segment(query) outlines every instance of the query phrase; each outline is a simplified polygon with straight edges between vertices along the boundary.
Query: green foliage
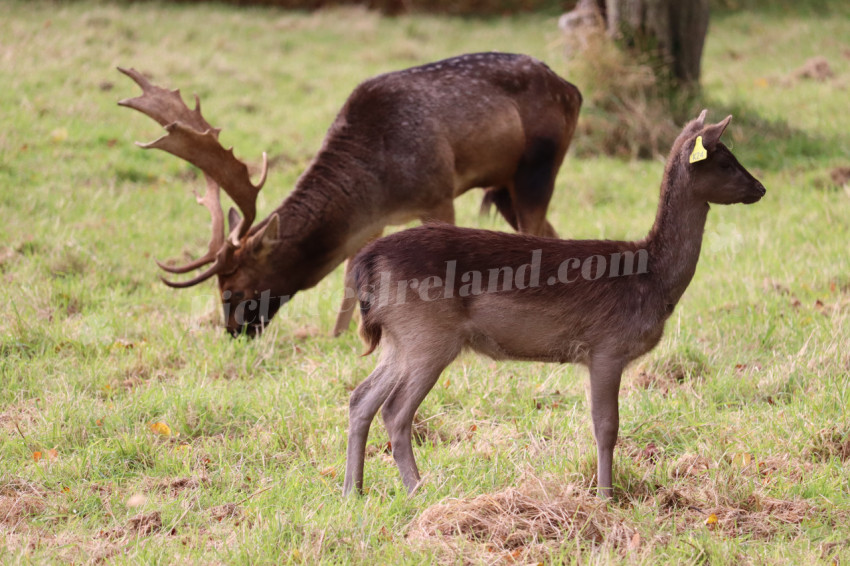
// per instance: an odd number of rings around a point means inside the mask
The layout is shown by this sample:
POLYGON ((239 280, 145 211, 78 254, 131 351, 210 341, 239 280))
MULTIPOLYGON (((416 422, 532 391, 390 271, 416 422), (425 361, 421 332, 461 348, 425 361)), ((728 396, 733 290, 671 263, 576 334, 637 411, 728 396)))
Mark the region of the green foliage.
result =
MULTIPOLYGON (((420 410, 415 450, 426 479, 420 494, 406 497, 379 420, 373 425, 366 464, 367 496, 341 499, 349 391, 375 367, 353 331, 335 340, 327 337, 341 296, 341 270, 296 297, 259 341, 230 340, 218 326, 214 285, 176 292, 161 285, 153 258, 195 256, 205 248, 209 219, 189 191, 201 182, 188 166, 163 153, 145 152, 132 145, 162 133, 152 121, 115 104, 138 91, 115 67, 130 65, 152 74, 156 82, 202 96, 205 115, 240 156, 253 163, 267 150, 274 164, 258 208, 267 213, 284 198, 321 143, 325 131, 352 88, 365 77, 464 52, 496 50, 530 53, 568 77, 554 17, 535 15, 479 20, 417 15, 386 18, 360 8, 335 8, 309 14, 214 4, 0 1, 0 211, 0 526, 2 563, 398 563, 496 561, 791 564, 846 561, 850 506, 847 408, 850 322, 850 193, 830 173, 850 164, 846 92, 850 63, 840 38, 850 35, 849 19, 826 16, 808 2, 796 10, 717 11, 704 58, 704 102, 712 119, 735 114, 725 139, 769 190, 760 204, 712 208, 696 277, 672 317, 660 346, 626 373, 621 396, 621 443, 615 455, 616 500, 598 511, 603 538, 546 538, 506 551, 499 541, 406 537, 426 507, 522 486, 573 486, 568 500, 585 504, 596 465, 581 368, 533 363, 501 363, 466 355, 448 369, 420 410), (835 75, 822 81, 799 78, 793 72, 813 56, 825 56, 835 75)), ((574 238, 641 238, 654 219, 663 162, 591 157, 581 150, 565 161, 549 214, 560 235, 574 238)), ((501 218, 478 218, 479 191, 456 201, 460 225, 508 230, 501 218)))

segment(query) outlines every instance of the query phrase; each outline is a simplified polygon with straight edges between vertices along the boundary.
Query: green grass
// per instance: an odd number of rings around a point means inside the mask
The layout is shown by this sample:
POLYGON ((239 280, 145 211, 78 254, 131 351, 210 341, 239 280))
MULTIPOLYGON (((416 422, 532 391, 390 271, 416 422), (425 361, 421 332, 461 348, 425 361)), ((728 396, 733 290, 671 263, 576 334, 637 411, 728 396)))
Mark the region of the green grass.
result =
MULTIPOLYGON (((449 368, 421 407, 417 458, 427 481, 417 496, 406 497, 378 419, 372 430, 366 468, 367 496, 341 499, 348 394, 373 368, 355 333, 329 338, 342 283, 339 269, 316 288, 298 295, 260 341, 233 341, 212 323, 218 308, 212 283, 178 293, 159 283, 153 258, 194 256, 206 248, 208 219, 188 190, 199 183, 189 166, 163 153, 141 151, 132 144, 159 136, 157 124, 115 104, 138 90, 114 68, 133 65, 163 84, 201 95, 207 120, 223 129, 222 140, 250 162, 266 150, 276 161, 258 204, 267 213, 283 199, 321 142, 324 132, 353 86, 371 75, 464 52, 487 50, 526 52, 564 71, 554 17, 532 16, 475 20, 416 15, 390 19, 352 8, 304 14, 203 4, 0 1, 0 394, 0 562, 231 563, 407 563, 526 559, 552 562, 735 563, 799 564, 850 560, 850 386, 850 192, 829 182, 831 169, 850 165, 850 120, 848 113, 850 10, 836 1, 824 10, 715 12, 704 57, 704 95, 711 119, 736 114, 728 136, 736 154, 765 184, 769 194, 755 206, 713 207, 699 267, 658 348, 628 370, 621 396, 621 442, 615 461, 616 498, 604 512, 642 541, 630 551, 608 530, 602 543, 577 536, 514 552, 458 539, 452 552, 441 539, 405 537, 424 509, 450 498, 473 498, 534 480, 586 489, 594 483, 595 455, 584 393, 585 371, 572 366, 503 363, 466 355, 449 368), (786 79, 815 54, 826 57, 836 76, 824 82, 786 79), (168 423, 172 437, 153 435, 151 422, 168 423), (720 517, 719 528, 704 524, 711 511, 720 517)), ((561 235, 575 238, 640 238, 653 221, 663 163, 570 157, 563 166, 549 217, 561 235)), ((458 224, 504 230, 504 221, 477 217, 480 192, 458 199, 458 224)))

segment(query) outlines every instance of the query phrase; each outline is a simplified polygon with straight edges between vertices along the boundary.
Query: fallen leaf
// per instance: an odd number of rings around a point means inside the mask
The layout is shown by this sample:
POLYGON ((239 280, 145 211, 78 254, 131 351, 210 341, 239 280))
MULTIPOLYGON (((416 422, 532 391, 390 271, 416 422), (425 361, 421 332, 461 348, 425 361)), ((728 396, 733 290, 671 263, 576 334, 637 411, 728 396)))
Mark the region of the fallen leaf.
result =
POLYGON ((46 453, 47 456, 50 461, 54 461, 54 460, 58 459, 59 454, 57 450, 55 449, 48 449, 46 453))
POLYGON ((630 541, 627 548, 630 551, 637 550, 640 546, 641 542, 641 538, 639 533, 635 532, 630 541))
POLYGON ((162 422, 154 422, 149 425, 151 431, 158 435, 167 436, 171 436, 172 433, 170 427, 166 423, 162 422))
POLYGON ((68 139, 68 133, 67 129, 63 128, 58 128, 53 130, 50 134, 51 140, 55 142, 62 142, 68 139))
POLYGON ((716 514, 713 513, 708 516, 704 523, 710 527, 716 526, 718 522, 718 518, 716 514))
POLYGON ((335 478, 337 473, 334 467, 326 467, 320 471, 320 476, 335 478))
POLYGON ((752 454, 744 452, 740 453, 736 453, 732 455, 731 460, 732 465, 737 467, 744 468, 748 467, 752 464, 753 458, 752 454))
POLYGON ((42 458, 42 452, 38 451, 33 451, 32 454, 33 459, 37 462, 38 461, 42 458))

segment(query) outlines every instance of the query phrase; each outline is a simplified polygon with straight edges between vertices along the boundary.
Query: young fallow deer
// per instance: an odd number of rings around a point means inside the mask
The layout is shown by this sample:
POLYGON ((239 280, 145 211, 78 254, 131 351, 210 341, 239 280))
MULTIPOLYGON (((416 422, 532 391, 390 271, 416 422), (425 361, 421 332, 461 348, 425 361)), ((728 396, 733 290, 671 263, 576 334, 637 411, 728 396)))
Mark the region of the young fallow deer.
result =
MULTIPOLYGON (((556 176, 574 132, 582 99, 578 89, 552 72, 546 65, 526 55, 478 52, 372 78, 354 89, 331 126, 319 151, 287 199, 264 220, 254 226, 257 195, 266 177, 265 154, 261 181, 253 185, 246 166, 218 143, 219 131, 203 119, 197 97, 194 111, 185 106, 179 93, 152 85, 139 71, 120 69, 142 88, 142 96, 118 102, 148 115, 166 128, 168 135, 141 147, 162 149, 199 167, 206 177, 207 193, 197 200, 211 211, 213 236, 206 255, 182 267, 159 266, 170 273, 185 273, 212 263, 202 274, 181 283, 162 280, 171 287, 189 287, 217 275, 227 330, 234 336, 244 331, 251 337, 261 332, 283 303, 299 291, 314 286, 334 268, 381 234, 385 226, 414 220, 454 222, 453 199, 473 187, 487 187, 485 202, 494 204, 513 228, 525 233, 553 237, 557 234, 545 218, 556 176), (218 187, 223 188, 243 213, 229 212, 231 231, 226 238, 218 187)), ((334 331, 335 336, 348 327, 356 301, 353 292, 344 298, 334 331)), ((346 291, 355 285, 347 265, 346 291)))
POLYGON ((425 226, 393 234, 368 245, 353 262, 362 315, 361 334, 371 353, 379 343, 383 344, 376 370, 351 393, 344 493, 362 489, 365 445, 371 422, 381 406, 394 457, 408 492, 414 492, 420 480, 411 445, 411 428, 415 412, 442 372, 465 347, 495 358, 583 364, 589 368, 591 412, 598 457, 598 493, 604 497, 612 494, 612 460, 619 427, 618 396, 621 374, 627 364, 651 350, 661 338, 664 325, 695 273, 709 204, 755 203, 766 191, 719 140, 732 116, 716 124, 704 124, 706 111, 686 125, 674 144, 666 164, 655 223, 647 237, 639 241, 568 241, 461 228, 445 225, 425 226))

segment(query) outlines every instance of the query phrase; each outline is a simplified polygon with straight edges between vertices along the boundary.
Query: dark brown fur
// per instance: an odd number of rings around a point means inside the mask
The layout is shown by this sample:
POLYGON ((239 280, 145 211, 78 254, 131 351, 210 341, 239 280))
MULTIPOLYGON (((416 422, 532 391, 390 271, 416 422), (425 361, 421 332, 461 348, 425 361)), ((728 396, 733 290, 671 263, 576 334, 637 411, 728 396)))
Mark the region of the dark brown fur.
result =
MULTIPOLYGON (((545 64, 525 55, 481 53, 465 55, 373 78, 362 83, 351 94, 331 126, 316 157, 298 181, 292 193, 271 215, 248 231, 246 244, 235 250, 217 276, 229 332, 236 334, 244 329, 252 335, 261 331, 280 306, 298 291, 312 287, 346 259, 354 256, 365 244, 379 236, 385 226, 414 220, 454 222, 453 199, 473 187, 491 187, 502 195, 500 211, 521 232, 551 237, 557 235, 545 217, 557 173, 572 138, 582 100, 577 88, 556 75, 545 64), (271 296, 263 313, 258 307, 264 291, 271 296)), ((334 333, 338 334, 347 327, 355 304, 353 293, 343 304, 334 333)), ((346 270, 346 287, 354 287, 350 271, 346 270)))
POLYGON ((647 237, 640 241, 560 240, 459 228, 447 225, 425 226, 397 233, 370 244, 354 261, 362 312, 361 332, 370 353, 382 342, 381 358, 373 374, 355 390, 350 406, 349 450, 345 484, 346 493, 362 485, 362 454, 369 423, 382 404, 393 451, 407 489, 413 491, 420 480, 408 438, 414 412, 445 367, 466 347, 494 358, 579 363, 590 368, 591 406, 598 451, 600 494, 611 494, 611 461, 619 423, 617 397, 621 372, 628 363, 652 349, 660 339, 666 322, 693 276, 697 264, 709 204, 754 203, 764 195, 764 187, 741 166, 719 138, 732 116, 717 124, 704 125, 704 113, 685 127, 670 152, 664 175, 656 221, 647 237), (529 278, 516 277, 512 289, 461 295, 464 272, 488 273, 508 267, 514 275, 524 263, 529 278), (646 260, 627 271, 618 260, 616 273, 610 271, 610 260, 602 273, 594 269, 600 258, 621 258, 628 253, 646 260), (709 154, 705 160, 688 163, 697 135, 702 137, 709 154), (449 264, 454 266, 454 282, 435 291, 435 275, 446 281, 449 264), (530 284, 534 254, 539 253, 539 284, 530 284), (400 284, 408 289, 414 279, 419 293, 407 291, 403 298, 396 292, 400 284), (574 266, 588 264, 587 277, 574 266), (562 265, 573 266, 572 276, 567 268, 559 278, 562 265), (433 288, 419 286, 427 278, 433 288))

